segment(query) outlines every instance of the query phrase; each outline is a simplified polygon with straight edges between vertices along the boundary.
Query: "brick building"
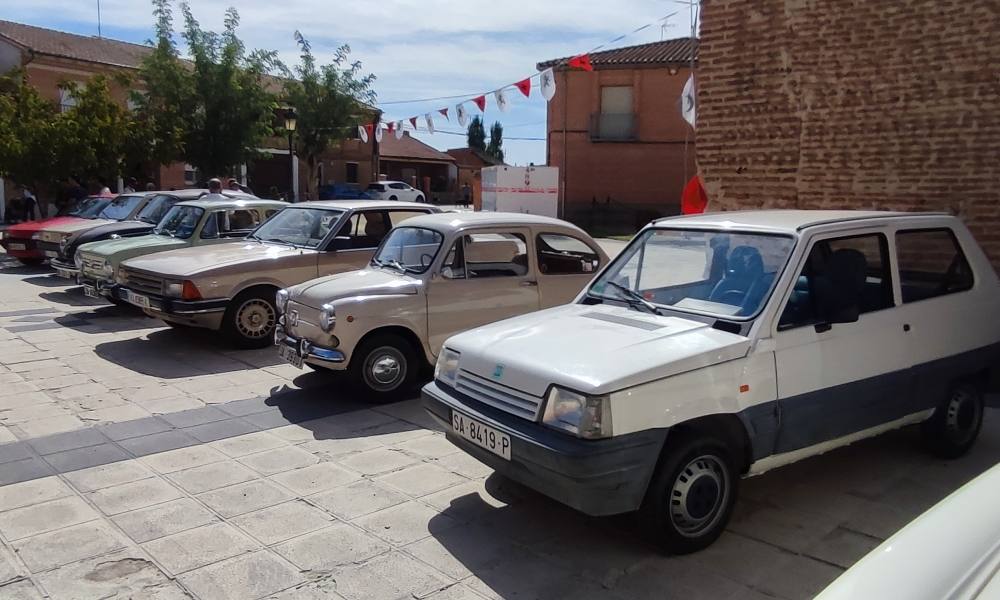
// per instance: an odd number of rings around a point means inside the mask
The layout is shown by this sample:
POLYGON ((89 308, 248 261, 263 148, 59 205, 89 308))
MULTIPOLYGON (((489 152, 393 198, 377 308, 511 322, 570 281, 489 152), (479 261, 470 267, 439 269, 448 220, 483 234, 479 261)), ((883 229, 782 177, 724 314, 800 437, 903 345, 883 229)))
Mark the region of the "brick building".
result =
POLYGON ((482 168, 491 166, 504 165, 505 163, 473 148, 464 147, 451 149, 445 151, 456 160, 457 168, 457 178, 455 183, 456 193, 455 202, 460 202, 462 198, 461 190, 468 183, 473 202, 476 206, 480 206, 482 190, 482 168))
POLYGON ((710 199, 710 211, 765 207, 839 208, 947 211, 962 216, 995 265, 1000 268, 1000 81, 1000 26, 996 0, 864 2, 802 2, 798 0, 760 0, 751 4, 736 0, 703 0, 699 73, 698 162, 710 199))
POLYGON ((404 131, 402 136, 397 140, 394 133, 385 132, 378 149, 380 169, 380 177, 388 180, 403 181, 423 191, 426 198, 433 201, 454 190, 457 169, 455 159, 448 154, 440 151, 411 136, 409 131, 404 131))
POLYGON ((560 168, 561 212, 565 218, 592 229, 618 229, 629 231, 655 217, 679 213, 680 195, 687 178, 695 173, 694 133, 681 116, 679 100, 690 71, 692 48, 691 39, 684 38, 590 53, 593 72, 567 69, 565 58, 538 63, 538 69, 555 68, 556 92, 547 107, 547 164, 560 168))

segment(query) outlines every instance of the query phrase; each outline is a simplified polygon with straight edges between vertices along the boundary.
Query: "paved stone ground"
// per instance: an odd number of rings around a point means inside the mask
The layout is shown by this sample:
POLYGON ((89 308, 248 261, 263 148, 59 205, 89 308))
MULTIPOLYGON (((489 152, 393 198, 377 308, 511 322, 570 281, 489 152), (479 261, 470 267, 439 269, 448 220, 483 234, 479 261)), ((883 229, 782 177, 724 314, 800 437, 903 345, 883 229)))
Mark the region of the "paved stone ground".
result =
POLYGON ((373 408, 342 394, 337 380, 280 364, 272 351, 230 351, 208 334, 175 331, 137 314, 89 300, 46 271, 21 268, 0 256, 0 598, 302 599, 493 598, 808 599, 897 528, 1000 459, 1000 411, 990 408, 980 443, 968 457, 951 462, 932 459, 917 448, 914 431, 896 432, 745 481, 730 529, 711 549, 686 557, 663 557, 642 542, 629 518, 590 519, 504 480, 450 445, 413 400, 373 408))

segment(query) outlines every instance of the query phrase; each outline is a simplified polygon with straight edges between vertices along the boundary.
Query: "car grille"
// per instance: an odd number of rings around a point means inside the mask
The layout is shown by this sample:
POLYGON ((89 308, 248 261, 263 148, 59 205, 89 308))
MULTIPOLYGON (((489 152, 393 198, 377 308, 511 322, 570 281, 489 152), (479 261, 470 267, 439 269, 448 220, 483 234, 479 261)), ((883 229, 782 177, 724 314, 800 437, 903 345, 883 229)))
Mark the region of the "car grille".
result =
POLYGON ((95 275, 103 275, 103 271, 104 259, 94 257, 89 255, 81 254, 81 271, 94 274, 95 275))
POLYGON ((144 274, 122 267, 121 269, 123 285, 137 292, 156 295, 162 294, 162 288, 163 280, 157 277, 144 274))
POLYGON ((504 411, 531 420, 536 420, 541 403, 541 399, 499 384, 464 370, 459 370, 456 382, 456 389, 476 400, 504 411))

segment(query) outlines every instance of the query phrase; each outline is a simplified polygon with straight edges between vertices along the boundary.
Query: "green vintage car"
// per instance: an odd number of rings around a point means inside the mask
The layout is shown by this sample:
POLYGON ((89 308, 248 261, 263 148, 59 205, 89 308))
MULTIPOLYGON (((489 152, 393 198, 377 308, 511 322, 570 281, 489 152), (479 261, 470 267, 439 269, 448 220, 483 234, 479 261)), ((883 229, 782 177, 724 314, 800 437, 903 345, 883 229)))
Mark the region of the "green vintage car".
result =
POLYGON ((237 241, 242 239, 262 222, 288 205, 283 202, 247 196, 238 199, 209 194, 200 199, 176 203, 166 214, 149 235, 99 241, 81 245, 74 258, 85 295, 96 298, 104 297, 118 303, 114 293, 116 273, 120 264, 127 259, 173 249, 237 241))

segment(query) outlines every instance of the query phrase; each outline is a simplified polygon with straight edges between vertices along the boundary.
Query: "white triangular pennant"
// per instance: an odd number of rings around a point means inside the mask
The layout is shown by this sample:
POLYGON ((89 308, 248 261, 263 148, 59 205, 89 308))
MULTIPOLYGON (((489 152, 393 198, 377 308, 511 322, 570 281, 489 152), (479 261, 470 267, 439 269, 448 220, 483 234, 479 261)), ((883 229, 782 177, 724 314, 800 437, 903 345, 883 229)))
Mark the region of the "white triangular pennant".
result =
POLYGON ((395 135, 396 139, 402 139, 403 135, 403 121, 397 121, 395 128, 395 135))
POLYGON ((376 142, 381 143, 383 138, 383 129, 381 123, 376 123, 374 127, 374 135, 376 142))
POLYGON ((461 127, 467 127, 468 116, 464 103, 460 103, 456 105, 456 112, 458 121, 461 127))
POLYGON ((682 116, 694 129, 696 124, 696 103, 697 105, 694 75, 692 74, 686 82, 682 92, 681 101, 681 108, 682 116))
POLYGON ((495 97, 497 106, 501 112, 508 112, 510 107, 509 99, 506 94, 505 89, 499 89, 494 92, 495 97))
POLYGON ((426 123, 427 128, 429 133, 432 134, 434 133, 434 126, 432 118, 429 112, 424 115, 426 123))
POLYGON ((358 125, 358 134, 363 143, 368 143, 369 140, 365 125, 358 125))
POLYGON ((553 69, 551 67, 541 72, 540 79, 540 93, 546 101, 550 101, 554 97, 556 90, 556 86, 553 69))

